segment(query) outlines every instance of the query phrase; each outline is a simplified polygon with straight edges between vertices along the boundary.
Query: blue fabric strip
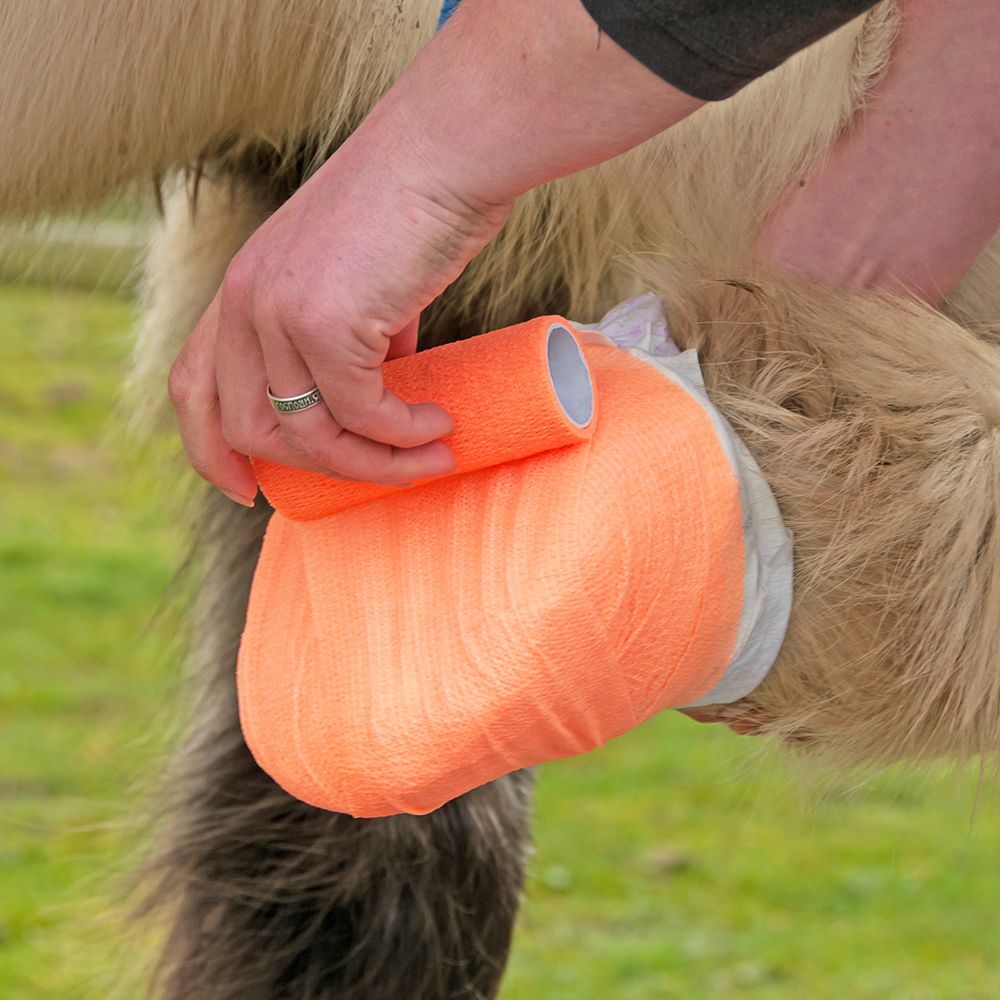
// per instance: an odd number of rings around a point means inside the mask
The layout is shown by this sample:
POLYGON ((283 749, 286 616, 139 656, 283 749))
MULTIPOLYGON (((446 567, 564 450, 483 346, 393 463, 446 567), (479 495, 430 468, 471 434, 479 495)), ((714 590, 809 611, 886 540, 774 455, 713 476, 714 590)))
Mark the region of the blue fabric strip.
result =
POLYGON ((461 0, 444 0, 437 26, 437 31, 441 28, 451 16, 458 6, 461 0))

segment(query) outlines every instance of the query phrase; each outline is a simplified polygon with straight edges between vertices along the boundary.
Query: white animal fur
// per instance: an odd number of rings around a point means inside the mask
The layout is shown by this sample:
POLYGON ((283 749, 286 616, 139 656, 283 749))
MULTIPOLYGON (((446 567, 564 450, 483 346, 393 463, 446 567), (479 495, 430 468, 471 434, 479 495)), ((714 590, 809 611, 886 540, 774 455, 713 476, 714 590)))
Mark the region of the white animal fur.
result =
MULTIPOLYGON (((382 4, 304 0, 247 4, 229 0, 164 4, 145 0, 108 0, 98 7, 47 0, 11 0, 0 12, 5 59, 0 60, 0 132, 0 202, 13 215, 93 202, 120 184, 206 160, 211 172, 194 213, 180 182, 168 202, 165 225, 150 258, 150 300, 135 380, 160 386, 170 360, 219 281, 229 258, 273 205, 250 187, 230 186, 226 170, 249 145, 263 143, 285 152, 311 136, 320 156, 355 124, 429 35, 438 2, 382 4)), ((522 197, 504 233, 468 270, 451 297, 448 313, 487 329, 522 318, 526 304, 560 297, 566 312, 588 320, 638 287, 636 259, 644 260, 645 286, 661 287, 677 312, 705 279, 751 274, 750 248, 768 207, 800 168, 828 149, 886 66, 896 23, 894 5, 886 2, 724 103, 709 107, 626 156, 522 197)), ((924 348, 931 328, 941 330, 942 351, 922 374, 945 380, 956 359, 979 351, 977 365, 953 376, 974 389, 989 379, 994 349, 927 311, 897 306, 883 317, 882 351, 901 327, 924 348)), ((976 332, 1000 318, 1000 250, 995 245, 983 254, 945 311, 976 332)), ((836 328, 857 353, 874 343, 836 320, 838 310, 852 316, 861 298, 809 298, 781 283, 772 287, 806 355, 820 354, 790 303, 810 313, 821 300, 831 312, 824 326, 836 328)), ((953 693, 948 702, 954 739, 929 739, 928 750, 982 748, 982 740, 958 734, 977 710, 953 693)), ((963 525, 973 525, 992 483, 975 487, 965 469, 950 471, 965 491, 963 525)), ((939 696, 955 658, 910 664, 939 696)), ((922 649, 949 642, 967 656, 969 643, 954 632, 963 615, 954 609, 949 622, 934 616, 942 634, 922 649)), ((803 640, 796 628, 767 689, 776 688, 803 640)), ((855 506, 851 535, 888 515, 855 506)), ((877 651, 893 641, 885 624, 864 661, 877 670, 877 651)), ((991 705, 1000 695, 982 688, 988 671, 981 664, 975 699, 991 705)), ((903 735, 877 740, 852 737, 877 755, 903 735)), ((851 563, 848 551, 824 552, 828 565, 851 563)), ((899 701, 923 702, 912 677, 899 701)), ((900 362, 914 357, 906 335, 898 343, 900 362)), ((923 552, 930 542, 913 531, 908 543, 923 552)), ((744 308, 751 326, 757 313, 744 292, 744 308)), ((744 361, 737 341, 725 363, 744 361)), ((985 388, 966 403, 973 408, 987 398, 985 388)), ((938 390, 952 400, 959 383, 938 390)), ((887 399, 894 391, 889 383, 877 386, 887 399)), ((965 598, 983 608, 983 594, 965 598)), ((992 401, 980 409, 991 421, 992 401)))
MULTIPOLYGON (((796 599, 788 639, 772 672, 747 702, 776 733, 805 734, 842 764, 994 751, 1000 727, 1000 244, 987 249, 941 314, 912 304, 796 286, 751 263, 750 249, 768 208, 805 165, 824 155, 886 67, 896 25, 894 0, 886 2, 721 105, 711 106, 625 157, 522 197, 506 229, 427 316, 430 339, 483 331, 553 310, 587 320, 643 287, 666 297, 676 340, 700 350, 710 392, 756 455, 796 536, 796 599)), ((0 10, 0 211, 15 217, 95 204, 121 184, 169 176, 165 218, 148 263, 148 304, 131 384, 146 428, 164 423, 166 370, 241 243, 276 205, 276 192, 243 172, 241 157, 261 148, 315 163, 355 125, 431 33, 440 0, 8 0, 0 10), (204 175, 195 201, 184 171, 194 165, 204 175)), ((170 827, 148 869, 160 887, 152 902, 176 909, 163 964, 165 995, 180 1000, 324 996, 376 998, 493 995, 502 967, 521 874, 527 805, 524 775, 487 786, 421 823, 352 824, 291 802, 256 769, 239 738, 231 671, 264 511, 244 511, 216 496, 206 535, 210 564, 198 644, 206 681, 186 750, 179 754, 170 827), (422 858, 420 892, 411 893, 414 856, 422 858), (400 926, 422 947, 398 950, 400 926), (492 899, 488 914, 475 913, 476 899, 492 899)))

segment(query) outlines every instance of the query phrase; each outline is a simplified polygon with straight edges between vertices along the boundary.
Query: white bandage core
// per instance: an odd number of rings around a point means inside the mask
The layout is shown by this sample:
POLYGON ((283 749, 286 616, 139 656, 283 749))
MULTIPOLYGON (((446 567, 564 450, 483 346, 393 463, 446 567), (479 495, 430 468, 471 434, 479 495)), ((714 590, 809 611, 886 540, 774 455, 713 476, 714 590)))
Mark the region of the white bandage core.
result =
POLYGON ((567 417, 578 427, 586 427, 592 419, 594 410, 594 392, 589 370, 581 348, 572 332, 563 325, 554 324, 548 329, 547 346, 547 358, 549 375, 558 401, 567 417))

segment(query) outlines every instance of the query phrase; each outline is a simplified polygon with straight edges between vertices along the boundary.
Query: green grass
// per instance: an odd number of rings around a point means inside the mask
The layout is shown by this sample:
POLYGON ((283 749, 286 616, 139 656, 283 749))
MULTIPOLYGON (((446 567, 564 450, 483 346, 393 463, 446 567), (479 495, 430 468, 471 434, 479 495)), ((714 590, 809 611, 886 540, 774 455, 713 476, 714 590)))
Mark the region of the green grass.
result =
MULTIPOLYGON (((1000 996, 1000 811, 989 788, 977 800, 974 770, 922 778, 884 775, 863 788, 818 796, 750 740, 667 713, 596 753, 542 768, 537 797, 537 847, 503 1000, 643 1000, 726 997, 766 1000, 994 1000, 1000 996)), ((143 956, 120 948, 102 914, 115 907, 113 885, 136 849, 138 834, 128 819, 141 781, 154 769, 177 693, 170 612, 150 626, 181 549, 180 533, 165 516, 154 473, 129 466, 104 442, 128 343, 132 307, 120 297, 24 289, 0 290, 0 1000, 103 1000, 138 996, 128 967, 143 956)))
POLYGON ((544 768, 538 798, 538 853, 506 992, 506 1000, 599 998, 715 997, 904 1000, 983 1000, 1000 996, 1000 879, 996 804, 981 802, 974 822, 975 775, 942 775, 934 780, 882 776, 862 792, 807 799, 800 783, 775 761, 748 762, 743 740, 666 713, 600 752, 544 768))
POLYGON ((148 628, 172 573, 179 545, 178 532, 164 525, 152 475, 139 476, 104 445, 134 318, 129 303, 117 297, 26 289, 0 291, 0 998, 108 996, 93 960, 104 945, 95 937, 107 887, 135 838, 126 821, 137 777, 159 752, 165 697, 175 686, 166 669, 167 629, 148 628))

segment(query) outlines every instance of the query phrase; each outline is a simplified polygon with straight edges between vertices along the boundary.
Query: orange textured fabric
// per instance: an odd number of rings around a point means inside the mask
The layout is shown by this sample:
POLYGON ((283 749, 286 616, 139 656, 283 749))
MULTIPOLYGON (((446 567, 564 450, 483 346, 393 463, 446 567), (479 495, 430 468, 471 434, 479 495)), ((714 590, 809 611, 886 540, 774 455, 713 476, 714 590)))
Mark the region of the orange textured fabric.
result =
MULTIPOLYGON (((454 419, 455 432, 445 440, 455 453, 458 475, 589 439, 595 425, 593 407, 585 420, 576 422, 566 413, 553 383, 550 360, 561 361, 563 371, 572 380, 574 359, 566 351, 578 351, 569 325, 560 317, 540 317, 529 322, 384 363, 382 369, 384 387, 409 404, 432 400, 445 408, 454 419), (561 331, 567 337, 553 343, 549 334, 561 331)), ((292 520, 315 520, 377 498, 404 492, 397 488, 342 481, 315 473, 304 472, 261 459, 252 460, 260 485, 271 504, 292 520)), ((585 374, 585 363, 579 354, 579 363, 585 374)))
POLYGON ((584 752, 622 734, 665 707, 689 703, 713 687, 732 656, 742 604, 744 549, 738 484, 705 412, 680 386, 621 349, 587 346, 585 350, 601 405, 600 419, 589 441, 429 484, 304 523, 276 512, 266 535, 251 595, 238 666, 240 712, 245 738, 257 761, 285 790, 313 805, 358 816, 428 812, 475 786, 519 768, 584 752))

